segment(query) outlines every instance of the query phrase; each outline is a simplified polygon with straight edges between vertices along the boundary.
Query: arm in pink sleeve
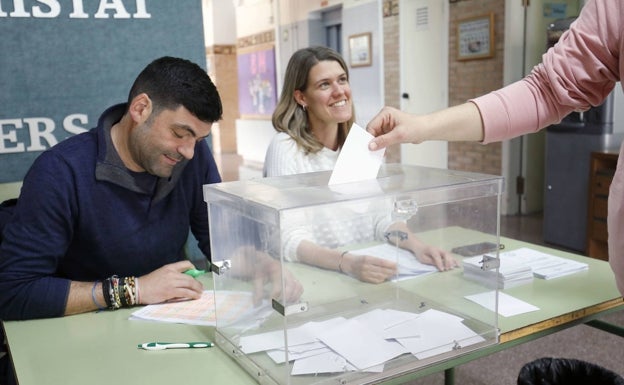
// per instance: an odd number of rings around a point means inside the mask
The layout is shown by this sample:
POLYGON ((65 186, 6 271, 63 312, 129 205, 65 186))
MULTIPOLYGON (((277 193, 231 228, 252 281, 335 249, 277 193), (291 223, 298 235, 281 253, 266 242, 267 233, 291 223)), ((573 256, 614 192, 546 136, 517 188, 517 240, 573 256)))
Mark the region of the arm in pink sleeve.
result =
POLYGON ((544 54, 542 63, 535 67, 528 77, 501 89, 472 100, 477 106, 482 116, 485 133, 484 142, 487 143, 511 138, 536 131, 558 122, 572 111, 584 111, 591 107, 601 104, 614 87, 620 76, 621 15, 624 11, 624 7, 619 1, 609 0, 595 0, 585 5, 580 17, 562 37, 557 45, 544 54))

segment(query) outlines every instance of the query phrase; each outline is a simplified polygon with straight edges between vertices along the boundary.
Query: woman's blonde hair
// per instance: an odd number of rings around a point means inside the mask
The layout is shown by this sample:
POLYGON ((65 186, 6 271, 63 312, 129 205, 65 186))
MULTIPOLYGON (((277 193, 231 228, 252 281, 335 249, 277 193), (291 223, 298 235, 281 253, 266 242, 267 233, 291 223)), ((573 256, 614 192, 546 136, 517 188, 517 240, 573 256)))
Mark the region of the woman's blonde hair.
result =
MULTIPOLYGON (((324 146, 311 132, 305 110, 295 101, 294 94, 296 90, 305 91, 309 73, 313 66, 322 61, 335 61, 339 63, 349 79, 348 68, 342 56, 334 50, 326 47, 318 46, 300 49, 292 55, 287 66, 281 94, 278 103, 272 116, 272 124, 277 131, 286 133, 292 137, 300 148, 304 150, 306 154, 319 152, 324 146)), ((355 119, 355 112, 352 104, 352 114, 349 120, 338 124, 338 143, 341 148, 355 119)))

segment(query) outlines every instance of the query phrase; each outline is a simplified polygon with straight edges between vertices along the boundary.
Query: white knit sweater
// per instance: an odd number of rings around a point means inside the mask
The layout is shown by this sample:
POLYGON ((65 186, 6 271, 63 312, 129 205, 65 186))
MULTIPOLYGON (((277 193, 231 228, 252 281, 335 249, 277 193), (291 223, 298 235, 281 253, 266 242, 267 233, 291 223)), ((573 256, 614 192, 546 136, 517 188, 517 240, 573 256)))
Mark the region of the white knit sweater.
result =
POLYGON ((333 170, 340 151, 334 151, 325 147, 317 153, 306 154, 298 147, 296 143, 288 134, 280 132, 274 136, 267 150, 264 165, 263 175, 268 177, 275 176, 290 175, 311 172, 333 170))
MULTIPOLYGON (((347 208, 340 208, 332 207, 331 211, 323 210, 307 210, 308 217, 305 221, 306 225, 286 228, 281 229, 283 257, 287 260, 298 260, 296 250, 301 240, 308 240, 322 246, 333 248, 367 242, 374 236, 378 239, 383 239, 383 233, 389 225, 390 221, 387 215, 388 211, 382 208, 382 202, 375 202, 375 207, 371 207, 368 213, 362 211, 360 206, 359 214, 347 208), (374 210, 375 214, 369 215, 374 210)), ((297 145, 295 141, 286 133, 277 133, 272 140, 266 154, 263 173, 267 177, 333 170, 340 152, 324 148, 316 153, 305 154, 297 145)))

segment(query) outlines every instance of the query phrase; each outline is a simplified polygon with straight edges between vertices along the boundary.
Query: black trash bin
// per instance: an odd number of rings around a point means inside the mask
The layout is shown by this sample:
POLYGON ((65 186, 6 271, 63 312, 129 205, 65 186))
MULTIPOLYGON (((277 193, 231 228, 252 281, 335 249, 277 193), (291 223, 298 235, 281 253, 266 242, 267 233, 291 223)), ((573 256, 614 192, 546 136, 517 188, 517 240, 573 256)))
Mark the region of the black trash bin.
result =
POLYGON ((518 385, 586 385, 590 384, 613 385, 624 385, 624 378, 614 372, 595 364, 576 359, 556 358, 540 358, 524 365, 520 371, 517 382, 518 385))

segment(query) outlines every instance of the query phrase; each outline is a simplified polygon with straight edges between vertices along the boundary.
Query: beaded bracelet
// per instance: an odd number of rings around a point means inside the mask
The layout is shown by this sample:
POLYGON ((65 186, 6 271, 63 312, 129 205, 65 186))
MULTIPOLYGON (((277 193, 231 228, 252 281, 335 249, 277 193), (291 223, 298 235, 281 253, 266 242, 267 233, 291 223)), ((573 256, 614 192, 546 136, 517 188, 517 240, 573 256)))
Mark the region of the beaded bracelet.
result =
POLYGON ((108 309, 115 310, 124 307, 130 307, 139 304, 138 289, 138 280, 135 276, 124 277, 120 277, 113 275, 102 282, 102 292, 108 309))
POLYGON ((113 295, 111 299, 111 303, 113 308, 113 310, 119 309, 122 305, 120 296, 119 291, 119 278, 115 275, 111 277, 112 293, 113 295))

